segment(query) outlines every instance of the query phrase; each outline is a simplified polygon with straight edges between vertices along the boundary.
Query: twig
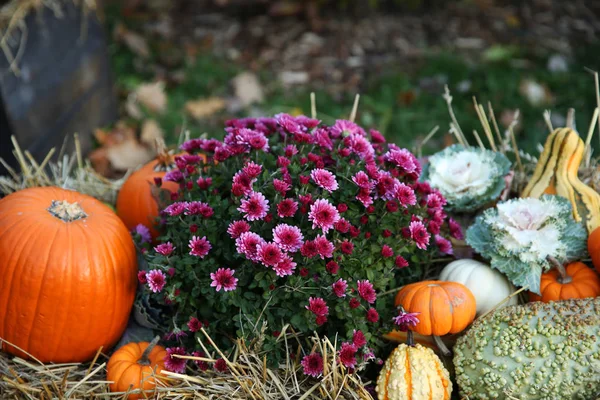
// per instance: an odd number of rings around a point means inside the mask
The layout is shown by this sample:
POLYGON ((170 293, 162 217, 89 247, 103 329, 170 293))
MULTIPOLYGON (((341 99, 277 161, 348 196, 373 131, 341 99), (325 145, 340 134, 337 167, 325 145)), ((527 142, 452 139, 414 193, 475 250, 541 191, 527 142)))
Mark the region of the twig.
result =
MULTIPOLYGON (((488 101, 488 110, 489 116, 491 120, 498 140, 501 145, 503 141, 503 140, 496 120, 494 111, 493 110, 491 102, 488 101)), ((502 147, 500 151, 503 151, 502 147)))
POLYGON ((311 92, 310 94, 311 106, 311 118, 316 119, 317 117, 316 98, 316 96, 314 92, 311 92))
POLYGON ((490 144, 492 150, 497 151, 496 145, 493 136, 483 108, 480 104, 478 104, 475 96, 473 96, 473 101, 475 109, 481 124, 490 144))
POLYGON ((566 124, 567 127, 572 129, 576 129, 575 126, 575 109, 573 108, 569 108, 567 113, 566 124))
POLYGON ((553 132, 554 130, 551 120, 551 114, 550 110, 545 110, 543 114, 544 120, 549 130, 549 132, 553 132))
MULTIPOLYGON (((450 93, 449 89, 447 85, 445 85, 445 92, 443 97, 447 104, 449 112, 451 118, 458 135, 463 139, 458 141, 465 146, 468 146, 468 143, 464 134, 457 120, 451 105, 453 99, 450 93)), ((452 128, 452 123, 451 126, 452 128)))
POLYGON ((477 131, 474 128, 473 133, 477 142, 479 146, 482 150, 485 150, 485 147, 477 131))
POLYGON ((425 144, 432 138, 439 129, 439 126, 435 126, 428 134, 418 146, 417 151, 418 157, 422 157, 422 149, 425 144))
POLYGON ((514 132, 514 128, 518 123, 519 114, 521 113, 517 109, 513 116, 513 119, 510 124, 508 128, 509 133, 512 146, 515 153, 517 164, 521 173, 524 173, 524 169, 519 152, 519 150, 514 132))
POLYGON ((349 120, 353 122, 355 121, 357 113, 359 101, 360 99, 360 94, 356 94, 352 110, 350 116, 349 120))
POLYGON ((586 163, 586 167, 590 167, 591 157, 591 140, 593 136, 595 129, 594 129, 597 123, 599 113, 599 109, 600 108, 596 107, 593 114, 590 124, 585 144, 586 163))
MULTIPOLYGON (((599 75, 597 71, 594 71, 586 67, 586 70, 594 75, 595 90, 596 96, 596 102, 597 108, 600 108, 600 84, 599 75)), ((600 125, 599 123, 598 128, 599 134, 600 132, 600 125)), ((600 134, 599 136, 599 141, 600 139, 600 134)))

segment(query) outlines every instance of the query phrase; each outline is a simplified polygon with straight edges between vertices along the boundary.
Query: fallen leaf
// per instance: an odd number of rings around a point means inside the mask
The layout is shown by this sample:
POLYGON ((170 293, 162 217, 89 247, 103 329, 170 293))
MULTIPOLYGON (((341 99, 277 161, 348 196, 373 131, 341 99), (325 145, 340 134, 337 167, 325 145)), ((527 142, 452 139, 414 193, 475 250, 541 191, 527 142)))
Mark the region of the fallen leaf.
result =
POLYGON ((150 111, 161 114, 166 110, 168 100, 164 90, 165 86, 164 82, 159 81, 159 82, 141 84, 135 91, 135 100, 144 106, 150 111))
POLYGON ((147 119, 143 124, 141 128, 141 132, 140 139, 143 144, 152 148, 156 145, 156 140, 164 138, 164 133, 160 126, 156 121, 152 119, 147 119))
POLYGON ((189 114, 194 118, 199 120, 210 116, 224 109, 226 105, 226 103, 224 99, 217 97, 212 97, 208 98, 189 101, 185 104, 185 111, 189 114))
POLYGON ((144 37, 137 33, 127 29, 123 24, 118 24, 115 28, 115 37, 126 45, 132 52, 141 57, 145 59, 150 58, 150 50, 148 45, 144 37))
POLYGON ((123 171, 135 168, 150 161, 154 156, 153 152, 135 140, 128 140, 117 145, 106 148, 106 156, 110 163, 113 169, 123 171))
POLYGON ((243 72, 236 76, 232 81, 235 95, 240 101, 243 106, 246 107, 254 103, 261 103, 264 99, 264 95, 262 87, 256 75, 250 72, 243 72))
POLYGON ((95 129, 94 135, 99 144, 103 147, 109 147, 123 142, 127 140, 135 140, 136 136, 134 129, 128 126, 124 122, 118 121, 112 130, 109 131, 101 129, 95 129))

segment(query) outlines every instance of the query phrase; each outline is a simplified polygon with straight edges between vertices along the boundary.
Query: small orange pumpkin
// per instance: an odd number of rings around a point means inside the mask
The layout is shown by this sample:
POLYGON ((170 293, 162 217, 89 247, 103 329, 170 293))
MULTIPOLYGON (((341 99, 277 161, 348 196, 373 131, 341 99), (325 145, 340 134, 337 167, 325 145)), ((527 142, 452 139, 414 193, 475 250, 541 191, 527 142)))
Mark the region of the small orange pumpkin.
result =
MULTIPOLYGON (((159 214, 159 206, 155 197, 155 190, 158 189, 154 180, 156 178, 162 178, 170 171, 176 168, 174 164, 174 160, 176 156, 166 151, 163 143, 158 143, 158 156, 152 161, 148 163, 131 175, 122 186, 117 196, 116 207, 117 214, 123 221, 129 230, 131 230, 140 223, 148 227, 153 239, 157 237, 159 233, 155 227, 156 220, 159 214)), ((169 181, 167 182, 162 182, 160 189, 173 193, 178 191, 180 184, 169 181)))
POLYGON ((542 274, 540 286, 541 296, 530 292, 529 297, 531 302, 536 301, 546 302, 564 300, 576 298, 583 298, 600 296, 600 278, 597 273, 582 262, 573 262, 564 267, 562 265, 542 274))
POLYGON ((600 227, 592 231, 588 238, 588 251, 591 257, 594 266, 596 271, 600 273, 600 227))
MULTIPOLYGON (((161 378, 159 375, 164 368, 164 361, 167 354, 165 348, 157 345, 159 338, 158 336, 151 342, 129 343, 117 350, 110 358, 107 365, 107 380, 112 382, 110 385, 110 392, 136 392, 128 395, 128 400, 133 400, 150 398, 154 391, 156 386, 156 380, 161 378)), ((160 382, 165 382, 164 378, 160 382)))
MULTIPOLYGON (((127 325, 137 289, 137 260, 135 246, 125 225, 106 205, 92 197, 74 191, 53 187, 38 187, 21 190, 0 200, 0 338, 22 349, 42 362, 84 362, 95 356, 99 347, 110 348, 119 340, 127 325)), ((22 357, 27 355, 9 345, 4 345, 3 350, 22 357)))
POLYGON ((405 311, 412 313, 419 313, 418 317, 419 321, 412 330, 422 335, 430 335, 439 336, 458 333, 462 331, 474 320, 476 313, 476 300, 471 291, 464 285, 456 282, 440 281, 423 281, 407 285, 400 290, 395 299, 395 305, 403 307, 405 311))

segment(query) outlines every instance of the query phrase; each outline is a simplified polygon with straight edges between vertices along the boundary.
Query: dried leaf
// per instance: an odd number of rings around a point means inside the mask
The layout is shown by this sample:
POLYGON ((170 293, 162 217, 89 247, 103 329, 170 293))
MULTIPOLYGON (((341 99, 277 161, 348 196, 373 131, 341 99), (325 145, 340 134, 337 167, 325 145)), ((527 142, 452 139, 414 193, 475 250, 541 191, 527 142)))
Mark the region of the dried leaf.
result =
POLYGON ((142 58, 146 59, 150 57, 150 50, 148 45, 144 37, 137 33, 129 30, 122 24, 118 24, 115 28, 115 37, 121 41, 134 53, 142 58))
POLYGON ((212 98, 200 99, 192 101, 188 101, 185 105, 186 112, 196 119, 202 119, 210 116, 224 109, 226 105, 226 103, 224 99, 216 97, 210 97, 212 98))
POLYGON ((232 81, 235 95, 240 101, 243 106, 246 107, 254 103, 261 103, 264 99, 264 95, 262 87, 256 75, 250 72, 243 72, 236 76, 232 81))
POLYGON ((166 110, 167 104, 167 97, 164 90, 165 84, 159 81, 159 82, 141 84, 135 91, 135 97, 136 101, 144 106, 150 111, 161 114, 166 110))
POLYGON ((150 161, 154 156, 153 152, 135 140, 128 140, 124 142, 114 146, 106 148, 106 156, 113 168, 122 171, 135 168, 150 161))
POLYGON ((142 124, 140 139, 143 144, 150 147, 154 147, 157 139, 164 139, 164 132, 156 121, 152 119, 148 119, 142 124))
POLYGON ((126 125, 123 122, 119 121, 112 130, 108 131, 101 129, 97 129, 94 133, 96 139, 101 146, 106 147, 110 147, 128 140, 135 140, 136 136, 134 129, 126 125))

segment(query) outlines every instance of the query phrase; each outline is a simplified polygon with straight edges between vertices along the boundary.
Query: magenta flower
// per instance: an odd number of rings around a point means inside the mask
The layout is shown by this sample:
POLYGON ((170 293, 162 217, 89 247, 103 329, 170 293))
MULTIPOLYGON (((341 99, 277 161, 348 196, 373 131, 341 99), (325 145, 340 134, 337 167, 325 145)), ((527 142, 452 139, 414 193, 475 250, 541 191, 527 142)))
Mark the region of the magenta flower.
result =
POLYGON ((286 157, 290 158, 295 155, 299 153, 298 152, 297 146, 292 144, 293 145, 287 145, 284 150, 286 157))
POLYGON ((148 283, 147 282, 147 272, 143 270, 140 270, 137 275, 139 283, 144 284, 148 283))
POLYGON ((181 171, 177 170, 173 170, 168 172, 167 172, 163 178, 164 181, 181 182, 184 178, 184 177, 181 171))
POLYGON ((245 218, 250 221, 260 220, 264 218, 267 214, 269 210, 269 202, 262 193, 258 192, 252 192, 248 198, 244 200, 242 200, 241 205, 238 209, 238 211, 245 213, 245 218))
POLYGON ((372 323, 377 323, 379 320, 379 315, 375 308, 369 308, 366 315, 367 322, 368 321, 372 323))
POLYGON ((246 175, 252 179, 256 178, 259 176, 262 171, 262 166, 251 161, 250 161, 243 167, 243 171, 246 175))
POLYGON ((353 339, 352 341, 356 348, 360 348, 366 345, 367 341, 365 336, 363 332, 359 330, 354 330, 353 333, 353 339))
POLYGON ((318 254, 318 250, 316 245, 314 241, 308 240, 306 240, 303 244, 300 250, 301 254, 305 257, 311 258, 317 255, 318 254))
POLYGON ((394 253, 391 247, 387 245, 383 245, 381 252, 381 253, 384 258, 388 258, 393 256, 394 254, 394 253))
POLYGON ((182 358, 174 357, 176 355, 180 355, 185 356, 186 354, 185 349, 181 347, 175 347, 173 348, 167 348, 166 350, 167 354, 164 361, 165 368, 169 371, 177 373, 183 373, 185 372, 187 360, 182 358))
MULTIPOLYGON (((199 369, 199 370, 204 371, 208 370, 209 366, 207 362, 206 361, 198 360, 194 360, 194 362, 199 369)), ((203 358, 207 357, 205 353, 201 351, 195 351, 191 353, 193 357, 203 358)))
POLYGON ((327 232, 334 227, 335 223, 339 221, 340 218, 338 210, 326 199, 320 199, 315 201, 310 207, 310 211, 308 217, 309 221, 313 223, 312 227, 314 230, 317 226, 322 229, 323 233, 327 233, 327 232))
POLYGON ((411 238, 414 240, 418 248, 426 250, 429 243, 430 235, 422 222, 418 221, 412 221, 409 227, 411 238))
POLYGON ((306 375, 311 376, 315 378, 323 373, 323 359, 321 355, 317 353, 311 353, 311 354, 304 356, 301 362, 303 369, 303 373, 306 375))
POLYGON ((342 298, 346 296, 347 285, 347 281, 340 278, 340 279, 332 284, 332 288, 333 292, 338 298, 342 298))
POLYGON ((252 186, 256 179, 251 178, 247 173, 243 171, 239 171, 234 175, 232 188, 234 187, 238 189, 241 193, 245 195, 249 195, 252 191, 252 186))
POLYGON ((321 298, 316 298, 310 297, 309 300, 309 305, 304 307, 307 309, 317 316, 327 316, 329 313, 329 309, 325 301, 321 298))
POLYGON ((141 239, 141 243, 149 243, 153 240, 152 239, 150 231, 146 226, 142 224, 137 224, 133 230, 133 233, 140 235, 141 239))
POLYGON ((357 280, 357 289, 360 296, 362 298, 366 301, 371 304, 375 302, 377 296, 372 284, 367 280, 362 280, 364 281, 359 280, 358 282, 357 280))
POLYGON ((398 325, 398 330, 406 332, 419 323, 419 319, 417 317, 420 313, 410 313, 403 311, 405 310, 400 310, 398 316, 392 318, 395 324, 398 325))
POLYGON ((396 267, 401 268, 409 267, 408 266, 409 264, 407 260, 403 257, 399 255, 398 255, 395 260, 395 263, 396 267))
POLYGON ((163 213, 165 213, 170 216, 177 216, 183 214, 186 210, 187 206, 187 202, 175 202, 166 207, 163 211, 163 213))
POLYGON ((355 184, 361 188, 370 190, 374 187, 374 183, 370 181, 370 180, 367 174, 363 171, 358 171, 352 178, 352 180, 355 184))
POLYGON ((355 368, 357 360, 356 359, 357 348, 353 343, 343 342, 338 354, 339 361, 347 368, 355 368))
POLYGON ((210 287, 215 287, 217 292, 222 289, 226 292, 235 290, 237 286, 238 279, 234 277, 235 270, 228 268, 219 268, 215 273, 211 273, 210 277, 212 280, 210 287))
POLYGON ((281 250, 277 244, 268 242, 260 243, 257 247, 257 252, 258 258, 264 265, 273 267, 279 263, 283 260, 283 254, 281 250))
POLYGON ((443 207, 447 203, 445 198, 438 192, 437 191, 430 193, 427 197, 427 207, 430 208, 439 208, 443 207))
POLYGON ((212 208, 209 204, 202 202, 196 201, 186 203, 186 208, 185 215, 201 215, 206 218, 211 217, 214 213, 212 208))
POLYGON ((344 145, 353 153, 357 154, 363 160, 367 159, 372 158, 375 153, 374 149, 370 142, 363 136, 358 134, 352 134, 344 139, 344 145))
POLYGON ((283 255, 282 260, 276 265, 273 268, 277 276, 282 277, 292 275, 295 269, 297 264, 287 255, 283 255))
POLYGON ((435 235, 435 242, 439 250, 442 254, 449 254, 449 255, 453 254, 453 250, 451 242, 443 237, 439 235, 435 235))
POLYGON ((300 249, 303 243, 303 236, 299 227, 283 224, 278 224, 273 230, 274 242, 279 245, 282 250, 287 251, 294 253, 300 249))
POLYGON ((190 332, 196 332, 200 330, 203 326, 201 322, 195 317, 191 317, 187 325, 190 332))
POLYGON ((227 232, 230 236, 231 238, 236 239, 242 234, 250 231, 250 226, 246 221, 242 220, 238 220, 231 223, 228 227, 227 232))
POLYGON ((413 154, 409 151, 405 149, 390 149, 384 156, 385 160, 390 162, 394 164, 407 173, 413 172, 417 170, 417 161, 413 154))
POLYGON ((362 128, 355 123, 351 121, 347 120, 336 120, 335 124, 331 127, 330 131, 332 138, 338 138, 342 136, 347 136, 351 134, 356 134, 364 136, 366 134, 362 128))
POLYGON ((321 259, 329 258, 333 258, 334 245, 323 235, 318 235, 314 240, 315 245, 318 253, 321 259))
POLYGON ((354 244, 351 242, 347 240, 346 240, 342 242, 340 247, 341 251, 345 254, 352 254, 354 249, 354 244))
POLYGON ((146 275, 146 280, 149 287, 152 292, 156 293, 161 292, 166 284, 166 275, 160 270, 155 269, 147 272, 146 275))
POLYGON ((453 238, 458 240, 462 240, 464 239, 464 235, 462 231, 462 229, 459 223, 454 220, 454 219, 450 218, 449 220, 449 224, 450 234, 453 238))
POLYGON ((236 240, 236 249, 238 253, 243 254, 249 259, 253 261, 259 261, 258 250, 258 245, 266 242, 265 240, 257 234, 252 232, 243 232, 236 240))
POLYGON ((158 245, 154 247, 154 250, 158 253, 164 256, 168 256, 173 252, 175 248, 171 242, 166 242, 158 245))
POLYGON ((298 203, 291 199, 283 199, 277 206, 277 211, 278 215, 280 218, 289 217, 293 217, 297 211, 298 209, 298 203))
POLYGON ((227 372, 228 368, 227 363, 224 358, 220 358, 216 360, 214 364, 214 368, 217 372, 221 372, 222 373, 227 372))
POLYGON ((193 236, 191 240, 189 241, 190 255, 198 257, 203 258, 208 254, 212 246, 205 236, 201 238, 197 237, 198 236, 193 236))
POLYGON ((291 186, 291 184, 279 179, 274 179, 273 183, 275 190, 281 194, 283 196, 285 196, 286 192, 290 190, 291 186))
POLYGON ((322 169, 313 169, 310 175, 313 181, 320 187, 326 190, 331 193, 339 188, 338 183, 334 175, 330 172, 326 170, 322 169))

